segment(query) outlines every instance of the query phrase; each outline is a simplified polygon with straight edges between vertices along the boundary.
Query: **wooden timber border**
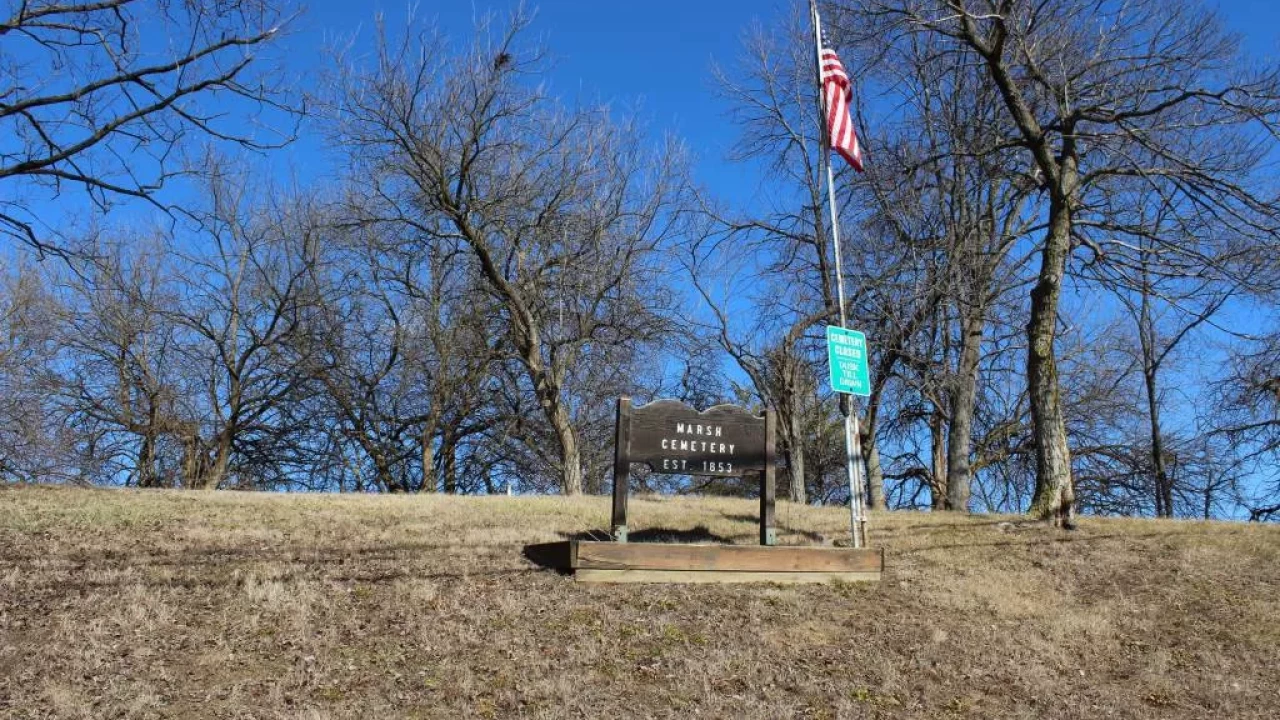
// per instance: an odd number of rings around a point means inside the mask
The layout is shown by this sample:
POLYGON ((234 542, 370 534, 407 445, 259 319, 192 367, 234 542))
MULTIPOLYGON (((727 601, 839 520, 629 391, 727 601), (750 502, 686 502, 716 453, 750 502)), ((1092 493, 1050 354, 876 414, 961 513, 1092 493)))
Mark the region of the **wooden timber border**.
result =
POLYGON ((884 550, 794 546, 750 546, 653 543, 625 543, 572 540, 564 543, 560 556, 565 567, 574 571, 576 580, 583 582, 642 583, 731 583, 754 582, 786 583, 859 582, 880 580, 884 566, 884 550))

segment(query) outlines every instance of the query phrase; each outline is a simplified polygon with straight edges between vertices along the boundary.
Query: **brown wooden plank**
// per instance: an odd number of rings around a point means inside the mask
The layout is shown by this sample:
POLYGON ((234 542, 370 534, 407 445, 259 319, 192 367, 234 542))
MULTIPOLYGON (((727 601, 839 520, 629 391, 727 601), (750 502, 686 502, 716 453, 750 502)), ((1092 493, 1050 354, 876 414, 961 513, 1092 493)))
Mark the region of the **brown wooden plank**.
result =
POLYGON ((881 572, 753 572, 719 571, 640 570, 581 569, 575 572, 575 579, 580 582, 607 583, 702 583, 706 584, 729 583, 769 583, 788 584, 844 582, 875 582, 881 579, 881 572))
POLYGON ((879 572, 882 568, 882 555, 880 549, 854 549, 840 548, 701 545, 658 543, 619 543, 584 541, 575 541, 574 568, 597 569, 619 569, 772 572, 879 572))

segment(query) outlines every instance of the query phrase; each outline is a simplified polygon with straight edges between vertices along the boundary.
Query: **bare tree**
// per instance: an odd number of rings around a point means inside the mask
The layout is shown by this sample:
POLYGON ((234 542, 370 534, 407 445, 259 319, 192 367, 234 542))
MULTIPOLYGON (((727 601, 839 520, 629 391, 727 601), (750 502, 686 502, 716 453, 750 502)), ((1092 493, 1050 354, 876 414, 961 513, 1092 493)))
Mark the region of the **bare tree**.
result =
MULTIPOLYGON (((999 98, 976 71, 972 54, 927 36, 917 36, 893 51, 886 71, 905 110, 900 118, 877 127, 877 164, 884 170, 872 173, 866 186, 877 201, 868 225, 889 244, 908 248, 909 261, 894 293, 881 298, 879 315, 895 320, 883 329, 885 348, 894 348, 899 358, 898 374, 918 399, 911 415, 927 429, 928 459, 921 467, 897 472, 918 472, 930 488, 933 508, 967 511, 971 492, 975 413, 978 409, 984 339, 995 305, 1019 282, 1024 259, 1013 252, 1033 222, 1027 210, 1032 188, 1013 156, 991 152, 999 98)), ((884 49, 875 44, 855 46, 850 56, 870 63, 868 52, 879 58, 884 49)))
MULTIPOLYGON (((849 314, 871 336, 872 389, 864 408, 863 438, 871 507, 884 506, 880 435, 886 400, 907 397, 893 392, 894 382, 908 383, 928 405, 929 460, 924 468, 891 468, 896 479, 923 477, 937 507, 967 508, 970 450, 983 332, 991 303, 1015 281, 1019 264, 1008 255, 1031 222, 1025 210, 1032 187, 1009 157, 987 157, 1000 96, 984 85, 970 58, 927 41, 908 46, 885 66, 905 111, 895 123, 878 123, 869 137, 875 159, 864 176, 843 171, 837 178, 846 237, 844 262, 851 292, 849 314)), ((757 387, 757 395, 780 411, 782 444, 794 472, 805 467, 808 441, 800 434, 814 388, 787 379, 822 373, 821 327, 835 316, 833 260, 823 214, 824 191, 818 147, 814 70, 807 21, 801 5, 796 5, 788 25, 773 37, 759 30, 748 36, 743 70, 717 76, 733 103, 733 116, 744 131, 735 158, 766 162, 770 180, 768 202, 737 213, 707 208, 718 226, 695 254, 693 280, 714 315, 711 332, 757 387), (751 296, 753 323, 731 322, 744 294, 751 296), (735 283, 749 276, 760 289, 740 293, 735 283), (721 298, 711 287, 723 280, 735 286, 721 298), (724 269, 740 265, 741 277, 729 280, 724 269)), ((849 59, 883 59, 883 49, 873 43, 850 48, 849 59)), ((910 436, 915 430, 899 423, 901 405, 887 409, 892 432, 910 436)), ((792 499, 803 498, 804 483, 792 476, 792 499)), ((857 36, 835 24, 836 40, 857 36)))
POLYGON ((174 319, 178 306, 173 264, 167 260, 166 239, 154 236, 143 241, 128 233, 118 240, 95 242, 92 261, 75 261, 76 270, 62 283, 64 316, 59 324, 64 369, 59 374, 58 389, 63 415, 76 425, 95 428, 98 465, 107 469, 107 478, 142 487, 174 486, 179 482, 177 462, 167 450, 179 448, 191 419, 183 413, 181 399, 190 389, 179 370, 180 330, 174 319))
POLYGON ((342 145, 350 150, 354 172, 367 179, 378 220, 400 222, 415 232, 420 243, 460 243, 501 313, 507 350, 524 371, 523 391, 531 393, 554 439, 555 457, 548 457, 564 493, 576 494, 585 487, 580 423, 602 404, 589 388, 580 386, 588 360, 631 355, 659 340, 670 329, 664 310, 669 303, 658 252, 675 232, 684 180, 680 152, 671 144, 650 152, 635 125, 614 123, 607 108, 563 108, 536 83, 544 65, 541 56, 516 42, 528 19, 517 13, 504 28, 485 20, 470 48, 454 55, 439 36, 409 34, 398 42, 381 38, 375 68, 347 68, 337 119, 342 145))
MULTIPOLYGON (((339 436, 338 444, 360 456, 351 463, 369 466, 371 472, 356 469, 354 489, 364 490, 366 476, 382 491, 457 491, 456 456, 460 441, 489 427, 482 387, 497 352, 489 346, 488 299, 476 286, 478 279, 465 264, 452 261, 460 249, 433 245, 420 252, 397 237, 382 237, 403 228, 385 223, 343 229, 321 252, 329 256, 318 294, 319 302, 299 340, 315 346, 300 352, 310 359, 311 373, 322 388, 326 431, 339 436)), ((359 216, 359 210, 343 213, 344 217, 359 216)))
MULTIPOLYGON (((792 501, 805 501, 809 487, 823 497, 831 494, 819 486, 826 474, 810 471, 811 446, 827 448, 833 430, 839 435, 834 399, 813 380, 826 374, 822 332, 838 316, 835 263, 827 219, 824 160, 822 156, 811 29, 804 5, 795 3, 784 27, 774 34, 757 27, 745 39, 742 65, 731 73, 717 70, 717 85, 731 104, 731 116, 742 131, 732 159, 763 165, 768 180, 749 208, 726 210, 703 203, 716 227, 696 249, 690 267, 694 283, 714 316, 710 331, 751 381, 756 397, 778 410, 782 449, 787 459, 792 501), (737 310, 748 297, 753 313, 737 310), (720 283, 733 288, 725 293, 712 291, 720 283)), ((867 176, 857 177, 843 164, 836 165, 836 191, 846 235, 843 261, 848 282, 848 314, 871 335, 872 390, 863 408, 862 441, 866 459, 870 508, 884 507, 878 438, 881 403, 911 331, 902 326, 920 323, 921 309, 939 301, 935 293, 916 293, 917 265, 889 224, 862 230, 867 213, 861 209, 867 186, 875 183, 882 166, 873 163, 867 176)), ((843 473, 844 454, 841 450, 839 467, 843 473)))
MULTIPOLYGON (((1280 520, 1280 473, 1275 472, 1280 454, 1280 333, 1272 328, 1251 341, 1236 348, 1229 354, 1229 366, 1233 371, 1215 387, 1215 399, 1221 410, 1212 421, 1211 436, 1224 442, 1240 463, 1244 464, 1252 481, 1252 488, 1239 494, 1240 503, 1247 509, 1251 520, 1280 520)), ((1220 459, 1226 454, 1218 453, 1220 459)))
POLYGON ((286 471, 292 450, 305 449, 297 439, 307 428, 282 413, 309 387, 308 362, 297 350, 310 347, 294 341, 304 329, 307 310, 317 302, 315 284, 319 246, 328 224, 308 200, 278 192, 276 201, 267 205, 249 200, 259 191, 235 173, 223 170, 216 173, 209 185, 209 205, 192 245, 200 249, 183 251, 185 282, 177 323, 185 330, 181 357, 197 388, 186 398, 192 423, 184 439, 183 484, 200 489, 213 489, 233 483, 252 488, 290 480, 286 471))
MULTIPOLYGON (((769 338, 777 328, 769 311, 753 314, 758 321, 745 328, 735 324, 733 302, 743 302, 735 293, 715 294, 709 286, 716 280, 730 280, 724 254, 695 247, 688 269, 689 275, 711 317, 711 322, 701 323, 722 352, 728 355, 749 380, 751 400, 747 404, 759 403, 777 410, 780 417, 781 452, 785 460, 788 477, 788 495, 791 502, 804 503, 808 501, 808 486, 819 478, 807 469, 810 421, 814 415, 830 415, 831 406, 819 395, 817 379, 814 374, 815 317, 791 318, 792 324, 779 340, 769 338)), ((764 309, 781 299, 766 292, 753 298, 757 309, 764 309)), ((767 281, 775 275, 750 273, 752 281, 767 281)), ((730 241, 737 233, 729 232, 730 241)))
POLYGON ((0 194, 0 233, 43 251, 65 252, 69 247, 46 230, 48 223, 35 215, 24 191, 38 189, 58 197, 68 187, 80 188, 102 210, 118 199, 137 198, 161 205, 156 193, 171 178, 191 171, 182 154, 186 139, 200 137, 253 149, 273 148, 289 140, 294 101, 282 91, 282 75, 256 71, 263 67, 254 54, 279 35, 286 18, 273 3, 251 0, 169 2, 165 0, 98 0, 91 2, 64 2, 57 0, 8 0, 0 10, 0 194), (251 120, 278 112, 284 125, 278 133, 251 120), (249 121, 227 110, 242 107, 249 121))
POLYGON ((74 460, 67 451, 68 431, 61 422, 55 398, 56 384, 53 371, 59 355, 60 305, 53 292, 49 270, 19 259, 14 265, 0 272, 0 481, 43 481, 75 477, 74 460))
POLYGON ((1173 517, 1175 486, 1166 431, 1161 419, 1164 402, 1161 381, 1165 364, 1197 328, 1211 321, 1236 290, 1207 271, 1198 278, 1160 277, 1154 272, 1152 255, 1157 249, 1143 238, 1138 244, 1143 253, 1138 257, 1132 293, 1120 293, 1121 300, 1133 319, 1136 327, 1150 438, 1149 449, 1154 512, 1157 517, 1173 517))
POLYGON ((868 36, 878 35, 887 43, 905 42, 915 33, 937 34, 973 50, 1001 97, 1006 111, 1002 147, 1019 148, 1031 162, 1047 200, 1038 279, 1031 294, 1027 368, 1035 442, 1037 489, 1031 512, 1070 527, 1074 497, 1065 422, 1054 352, 1062 284, 1073 245, 1087 245, 1100 255, 1125 257, 1141 229, 1110 224, 1103 196, 1112 185, 1137 177, 1159 195, 1178 217, 1193 218, 1209 215, 1264 236, 1274 227, 1272 203, 1249 178, 1258 170, 1265 148, 1258 141, 1271 131, 1280 109, 1278 72, 1245 70, 1237 44, 1212 14, 1189 2, 1048 2, 907 0, 848 2, 847 7, 864 18, 868 36))

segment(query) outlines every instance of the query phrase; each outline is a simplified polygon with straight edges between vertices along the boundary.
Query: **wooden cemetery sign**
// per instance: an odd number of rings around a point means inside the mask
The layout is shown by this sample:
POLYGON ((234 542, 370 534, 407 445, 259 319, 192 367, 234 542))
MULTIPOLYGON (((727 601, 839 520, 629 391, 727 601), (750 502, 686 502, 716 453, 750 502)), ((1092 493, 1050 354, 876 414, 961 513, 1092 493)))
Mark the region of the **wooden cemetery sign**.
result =
POLYGON ((774 545, 776 540, 775 519, 775 446, 776 420, 774 411, 767 409, 763 415, 754 415, 744 408, 732 405, 718 405, 701 412, 677 400, 661 400, 633 407, 629 397, 618 399, 617 410, 612 525, 613 538, 620 543, 627 541, 627 504, 631 463, 647 464, 654 473, 731 477, 741 477, 750 474, 759 476, 760 516, 760 545, 774 545))
POLYGON ((772 410, 758 416, 739 406, 719 405, 701 412, 673 399, 633 407, 628 397, 618 399, 617 413, 612 520, 613 542, 578 539, 526 547, 527 557, 544 557, 539 563, 573 571, 577 581, 615 583, 648 582, 767 582, 782 583, 879 581, 885 564, 882 551, 864 548, 777 546, 775 524, 775 416, 772 410), (759 546, 628 542, 627 503, 632 462, 648 465, 654 473, 731 477, 754 475, 759 478, 760 518, 759 546))

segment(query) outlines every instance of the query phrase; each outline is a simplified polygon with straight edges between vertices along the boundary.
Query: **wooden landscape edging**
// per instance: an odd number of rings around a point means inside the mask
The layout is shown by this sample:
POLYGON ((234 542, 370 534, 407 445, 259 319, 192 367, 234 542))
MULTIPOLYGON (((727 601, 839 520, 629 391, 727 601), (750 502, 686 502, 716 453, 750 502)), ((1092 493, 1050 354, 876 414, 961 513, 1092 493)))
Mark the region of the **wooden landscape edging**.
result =
POLYGON ((875 582, 881 580, 879 572, 858 572, 842 573, 824 572, 816 573, 794 572, 681 571, 665 570, 628 570, 582 569, 575 572, 575 579, 580 582, 597 583, 665 583, 698 584, 760 583, 793 584, 875 582))
POLYGON ((568 542, 568 564, 580 582, 691 582, 708 583, 741 582, 806 583, 838 581, 878 581, 884 571, 883 549, 862 549, 794 546, 751 546, 600 542, 572 540, 568 542))

